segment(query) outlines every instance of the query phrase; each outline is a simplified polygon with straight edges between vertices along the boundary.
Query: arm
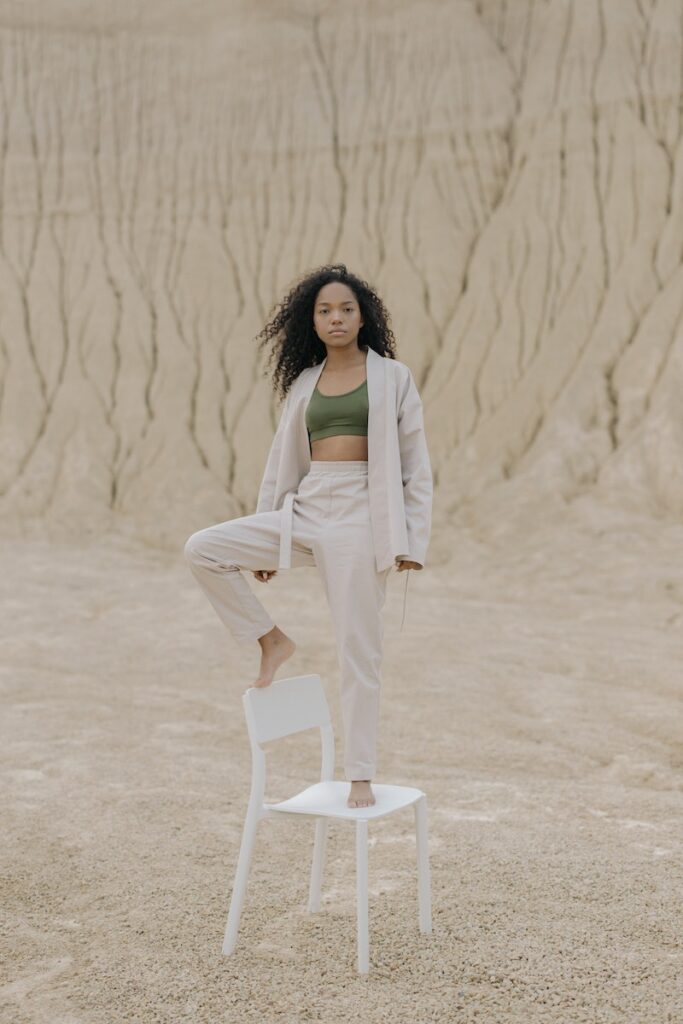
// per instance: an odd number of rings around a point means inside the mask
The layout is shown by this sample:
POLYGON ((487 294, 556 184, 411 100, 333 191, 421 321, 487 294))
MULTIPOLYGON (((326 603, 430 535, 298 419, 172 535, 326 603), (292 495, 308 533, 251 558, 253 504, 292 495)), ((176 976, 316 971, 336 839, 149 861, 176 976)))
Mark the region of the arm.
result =
POLYGON ((274 495, 285 423, 291 403, 293 385, 287 394, 277 427, 267 459, 257 501, 256 512, 271 511, 274 495))
POLYGON ((398 432, 401 462, 404 501, 409 549, 404 557, 424 567, 431 529, 433 485, 431 466, 424 427, 422 403, 410 369, 400 388, 398 412, 398 432))

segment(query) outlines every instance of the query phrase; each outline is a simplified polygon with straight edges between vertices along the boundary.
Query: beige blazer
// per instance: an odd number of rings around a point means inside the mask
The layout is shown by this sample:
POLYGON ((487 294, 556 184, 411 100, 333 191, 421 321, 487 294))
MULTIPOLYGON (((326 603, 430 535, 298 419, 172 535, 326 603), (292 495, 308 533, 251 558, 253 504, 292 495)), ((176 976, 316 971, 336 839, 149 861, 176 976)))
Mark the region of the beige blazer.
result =
MULTIPOLYGON (((366 358, 367 386, 369 407, 368 430, 368 482, 370 513, 377 571, 383 571, 401 559, 409 559, 425 566, 431 528, 433 480, 423 421, 422 403, 409 367, 398 360, 385 358, 369 347, 366 358)), ((326 356, 321 363, 303 370, 294 381, 288 391, 268 456, 258 496, 256 512, 283 509, 280 537, 279 568, 291 568, 291 527, 292 505, 299 483, 311 467, 311 452, 305 417, 306 407, 326 362, 326 356)))

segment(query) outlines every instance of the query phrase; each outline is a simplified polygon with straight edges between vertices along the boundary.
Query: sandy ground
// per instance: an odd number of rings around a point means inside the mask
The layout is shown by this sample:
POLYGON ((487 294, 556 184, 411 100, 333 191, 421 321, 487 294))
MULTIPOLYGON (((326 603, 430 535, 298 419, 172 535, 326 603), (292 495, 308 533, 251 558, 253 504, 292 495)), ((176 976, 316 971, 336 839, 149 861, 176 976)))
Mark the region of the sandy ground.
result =
MULTIPOLYGON (((332 824, 321 913, 305 913, 312 829, 280 822, 262 822, 236 953, 224 958, 221 945, 248 791, 251 760, 239 696, 258 666, 258 650, 244 658, 191 578, 181 554, 143 548, 118 535, 81 546, 21 540, 5 546, 3 562, 3 933, 2 1020, 16 1024, 320 1021, 452 1021, 656 1024, 683 1020, 681 633, 683 593, 679 563, 683 526, 624 518, 607 533, 589 512, 522 540, 481 541, 465 531, 432 543, 432 567, 410 577, 405 628, 399 633, 404 581, 392 575, 387 604, 379 781, 419 785, 428 794, 434 926, 431 937, 418 933, 412 813, 372 824, 370 975, 355 974, 354 833, 341 823, 332 824)), ((281 677, 315 671, 325 680, 338 730, 337 673, 330 621, 315 568, 281 574, 256 592, 300 646, 281 677)), ((271 746, 267 798, 278 800, 317 778, 318 748, 314 733, 271 746)))

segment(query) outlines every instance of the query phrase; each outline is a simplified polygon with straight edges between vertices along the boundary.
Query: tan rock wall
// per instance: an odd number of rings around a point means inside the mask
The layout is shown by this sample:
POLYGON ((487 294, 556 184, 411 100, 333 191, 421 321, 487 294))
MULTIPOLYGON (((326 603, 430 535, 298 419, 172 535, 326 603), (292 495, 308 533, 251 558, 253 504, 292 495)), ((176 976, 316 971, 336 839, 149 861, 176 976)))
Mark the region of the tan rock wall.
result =
POLYGON ((455 522, 485 525, 549 514, 581 494, 676 518, 683 508, 682 316, 681 19, 676 0, 645 3, 539 2, 344 3, 141 5, 3 5, 0 11, 0 510, 4 531, 29 528, 58 535, 117 526, 173 546, 204 523, 251 511, 278 409, 252 341, 273 305, 300 272, 338 258, 377 285, 392 313, 399 357, 413 368, 422 390, 436 480, 435 532, 455 522))

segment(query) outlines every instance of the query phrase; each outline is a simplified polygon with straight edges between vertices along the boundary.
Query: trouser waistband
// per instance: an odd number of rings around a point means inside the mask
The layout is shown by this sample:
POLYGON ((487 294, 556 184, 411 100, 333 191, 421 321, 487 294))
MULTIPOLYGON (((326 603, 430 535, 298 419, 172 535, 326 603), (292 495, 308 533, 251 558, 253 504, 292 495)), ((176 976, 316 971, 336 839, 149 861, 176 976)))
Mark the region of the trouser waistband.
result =
POLYGON ((334 461, 320 460, 312 460, 308 475, 364 475, 368 473, 368 460, 338 460, 334 461))

